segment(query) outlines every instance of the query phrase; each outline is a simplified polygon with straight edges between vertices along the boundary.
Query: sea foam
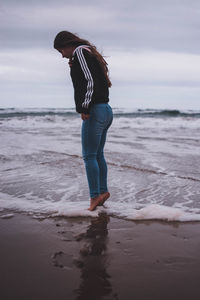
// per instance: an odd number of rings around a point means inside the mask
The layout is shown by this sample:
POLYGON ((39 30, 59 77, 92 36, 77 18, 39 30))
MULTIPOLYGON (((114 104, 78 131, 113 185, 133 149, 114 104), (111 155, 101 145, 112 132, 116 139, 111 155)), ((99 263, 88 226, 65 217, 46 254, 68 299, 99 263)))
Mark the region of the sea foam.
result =
POLYGON ((198 213, 185 211, 183 208, 178 208, 155 204, 150 204, 140 208, 136 208, 128 203, 116 203, 112 201, 107 202, 104 207, 99 207, 94 211, 88 211, 89 203, 89 199, 86 201, 70 202, 72 201, 48 203, 47 201, 31 202, 26 199, 10 196, 0 193, 0 209, 8 209, 12 211, 16 211, 37 214, 46 215, 46 217, 58 217, 58 216, 70 218, 83 217, 96 217, 103 212, 111 216, 115 217, 134 221, 143 220, 153 220, 176 221, 183 222, 200 221, 200 214, 198 213))
POLYGON ((108 183, 111 197, 106 203, 106 208, 99 208, 93 212, 88 211, 89 204, 87 180, 81 150, 81 130, 82 120, 74 109, 0 109, 0 137, 1 141, 0 156, 0 207, 14 211, 20 211, 38 215, 51 216, 80 217, 95 217, 104 210, 110 216, 131 220, 200 221, 200 204, 199 200, 200 180, 200 174, 198 166, 200 141, 199 137, 200 123, 200 111, 138 110, 113 109, 114 115, 112 126, 109 130, 105 147, 105 155, 108 165, 108 183))

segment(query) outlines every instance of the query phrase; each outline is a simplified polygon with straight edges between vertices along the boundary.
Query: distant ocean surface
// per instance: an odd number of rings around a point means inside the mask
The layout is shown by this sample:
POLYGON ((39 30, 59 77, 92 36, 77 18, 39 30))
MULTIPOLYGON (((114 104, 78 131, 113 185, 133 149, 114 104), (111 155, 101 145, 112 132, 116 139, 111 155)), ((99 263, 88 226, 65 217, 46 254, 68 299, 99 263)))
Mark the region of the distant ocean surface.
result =
POLYGON ((144 109, 136 110, 113 108, 114 118, 113 123, 108 133, 105 154, 108 165, 108 180, 111 197, 106 203, 106 208, 99 208, 93 212, 88 212, 89 202, 88 187, 81 152, 81 139, 80 134, 82 121, 74 109, 48 109, 34 108, 28 109, 0 108, 0 211, 2 215, 5 209, 33 214, 37 218, 59 216, 73 217, 82 216, 96 216, 103 210, 115 217, 134 220, 156 219, 174 221, 200 221, 200 111, 188 110, 160 110, 144 109))

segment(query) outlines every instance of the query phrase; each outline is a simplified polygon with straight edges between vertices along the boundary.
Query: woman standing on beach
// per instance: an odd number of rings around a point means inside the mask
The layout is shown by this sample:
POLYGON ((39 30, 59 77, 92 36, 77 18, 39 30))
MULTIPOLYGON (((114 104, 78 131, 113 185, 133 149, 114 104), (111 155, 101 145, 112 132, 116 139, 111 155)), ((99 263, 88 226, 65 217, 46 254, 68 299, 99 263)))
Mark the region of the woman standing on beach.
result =
POLYGON ((81 117, 83 121, 81 134, 82 140, 82 152, 86 170, 90 194, 90 205, 89 210, 93 211, 98 205, 102 205, 109 198, 110 194, 107 187, 107 165, 105 160, 103 151, 106 139, 107 131, 111 124, 113 117, 112 110, 109 104, 109 93, 108 88, 112 86, 108 74, 107 63, 97 50, 95 46, 91 44, 86 40, 80 38, 76 35, 67 31, 62 31, 56 35, 54 42, 54 48, 60 52, 64 58, 69 59, 70 73, 73 82, 76 111, 81 114, 81 117))

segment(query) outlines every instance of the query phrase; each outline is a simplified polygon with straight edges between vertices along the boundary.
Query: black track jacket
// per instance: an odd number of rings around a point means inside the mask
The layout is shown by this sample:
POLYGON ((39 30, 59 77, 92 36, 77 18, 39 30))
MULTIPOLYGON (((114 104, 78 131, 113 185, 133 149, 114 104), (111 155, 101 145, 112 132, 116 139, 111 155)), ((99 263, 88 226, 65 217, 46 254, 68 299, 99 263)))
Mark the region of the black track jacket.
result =
POLYGON ((97 60, 91 53, 89 46, 81 45, 74 50, 72 58, 72 62, 70 74, 72 79, 74 90, 74 96, 77 113, 82 113, 89 114, 90 108, 92 104, 97 103, 105 103, 109 102, 109 94, 107 81, 103 72, 97 60))

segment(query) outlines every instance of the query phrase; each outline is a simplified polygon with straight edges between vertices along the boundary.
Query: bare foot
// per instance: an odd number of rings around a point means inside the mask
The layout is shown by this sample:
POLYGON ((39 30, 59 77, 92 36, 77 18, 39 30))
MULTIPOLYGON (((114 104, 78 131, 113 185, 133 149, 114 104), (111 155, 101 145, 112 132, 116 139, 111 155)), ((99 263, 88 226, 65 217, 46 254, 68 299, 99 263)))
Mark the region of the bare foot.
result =
POLYGON ((92 211, 96 209, 96 208, 102 200, 102 199, 101 195, 98 196, 94 198, 91 198, 90 204, 90 208, 88 210, 92 211))
POLYGON ((102 206, 106 200, 110 197, 110 193, 109 192, 105 192, 105 193, 100 194, 101 199, 99 204, 97 205, 102 206))

